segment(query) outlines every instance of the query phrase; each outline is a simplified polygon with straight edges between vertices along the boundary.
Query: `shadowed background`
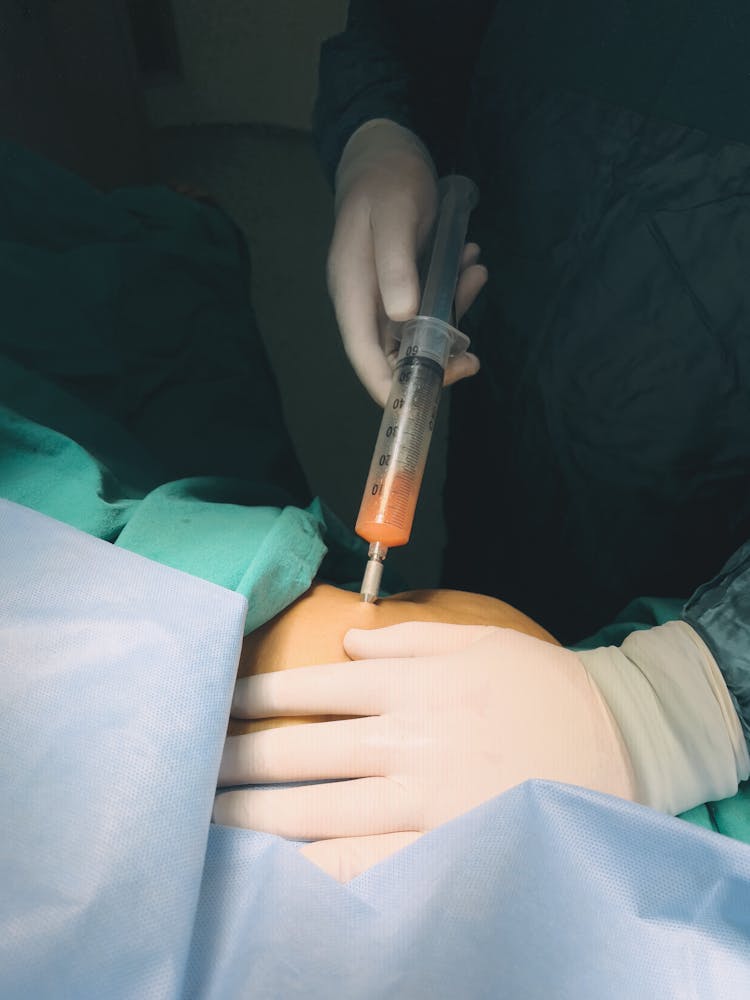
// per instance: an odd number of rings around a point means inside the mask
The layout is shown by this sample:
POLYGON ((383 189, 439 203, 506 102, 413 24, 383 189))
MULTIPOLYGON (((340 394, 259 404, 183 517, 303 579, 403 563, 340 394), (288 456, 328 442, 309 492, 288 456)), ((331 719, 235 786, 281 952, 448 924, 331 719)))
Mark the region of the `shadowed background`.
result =
MULTIPOLYGON (((4 0, 0 9, 0 132, 65 165, 103 188, 132 183, 163 181, 188 183, 207 192, 233 216, 248 238, 253 260, 252 293, 261 331, 280 386, 289 429, 313 492, 323 496, 347 524, 354 525, 381 413, 356 380, 345 357, 325 287, 325 259, 332 226, 332 198, 312 148, 310 128, 320 42, 343 26, 347 0, 273 0, 65 0, 4 0)), ((443 480, 448 400, 445 394, 410 544, 389 557, 413 587, 437 586, 444 533, 439 499, 443 480)))

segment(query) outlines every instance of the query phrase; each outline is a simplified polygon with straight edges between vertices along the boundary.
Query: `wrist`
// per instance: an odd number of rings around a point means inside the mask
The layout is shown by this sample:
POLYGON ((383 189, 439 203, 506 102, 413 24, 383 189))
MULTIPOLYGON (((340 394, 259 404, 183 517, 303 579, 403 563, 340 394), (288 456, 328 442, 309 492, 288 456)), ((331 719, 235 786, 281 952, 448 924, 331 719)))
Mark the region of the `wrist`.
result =
POLYGON ((724 798, 735 793, 739 781, 747 776, 750 762, 739 722, 720 672, 706 645, 685 622, 671 622, 656 628, 632 633, 619 648, 611 647, 578 653, 594 683, 598 686, 620 730, 633 765, 638 802, 675 815, 703 802, 724 798))

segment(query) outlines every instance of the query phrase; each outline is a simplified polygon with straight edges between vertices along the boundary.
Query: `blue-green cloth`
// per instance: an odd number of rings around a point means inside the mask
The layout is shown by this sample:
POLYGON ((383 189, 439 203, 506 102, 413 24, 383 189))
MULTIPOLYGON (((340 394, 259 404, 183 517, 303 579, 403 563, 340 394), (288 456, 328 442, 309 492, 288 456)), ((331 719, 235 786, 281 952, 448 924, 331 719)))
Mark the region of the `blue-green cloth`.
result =
POLYGON ((246 629, 256 628, 307 590, 316 575, 343 586, 353 586, 366 560, 366 548, 322 501, 312 499, 284 424, 278 391, 254 318, 250 297, 250 261, 240 232, 219 209, 159 187, 122 190, 105 196, 70 174, 13 145, 0 142, 0 495, 104 539, 241 593, 250 600, 246 629))

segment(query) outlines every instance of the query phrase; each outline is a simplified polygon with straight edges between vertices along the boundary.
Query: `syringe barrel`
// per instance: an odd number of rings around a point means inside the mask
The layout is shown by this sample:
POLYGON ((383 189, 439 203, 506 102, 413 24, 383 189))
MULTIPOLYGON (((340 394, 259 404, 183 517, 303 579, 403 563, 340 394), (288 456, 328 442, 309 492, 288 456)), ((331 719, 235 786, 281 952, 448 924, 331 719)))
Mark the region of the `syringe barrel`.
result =
POLYGON ((441 395, 445 368, 456 333, 448 324, 429 317, 419 317, 405 324, 399 355, 389 396, 384 412, 355 529, 358 534, 370 542, 380 542, 389 547, 404 545, 409 539, 441 395))

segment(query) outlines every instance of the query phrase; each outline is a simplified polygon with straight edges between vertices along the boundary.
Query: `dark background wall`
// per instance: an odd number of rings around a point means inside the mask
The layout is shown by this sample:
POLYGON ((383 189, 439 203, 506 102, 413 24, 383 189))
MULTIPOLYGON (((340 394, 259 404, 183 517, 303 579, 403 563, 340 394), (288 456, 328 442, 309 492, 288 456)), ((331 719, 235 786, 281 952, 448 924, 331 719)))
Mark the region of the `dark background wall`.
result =
MULTIPOLYGON (((325 288, 325 257, 332 224, 332 200, 312 150, 309 132, 320 42, 343 26, 346 0, 124 0, 0 0, 0 133, 23 142, 104 187, 133 182, 171 180, 191 183, 208 192, 229 211, 247 235, 253 258, 252 291, 260 326, 282 391, 287 422, 313 490, 326 498, 347 523, 354 524, 381 414, 355 379, 344 355, 325 288)), ((440 500, 444 466, 446 399, 433 446, 411 543, 391 557, 414 587, 436 586, 443 535, 440 500)))
POLYGON ((138 83, 136 61, 125 3, 118 0, 2 0, 0 7, 0 127, 5 137, 23 141, 34 149, 107 186, 147 176, 147 124, 144 95, 138 83))

